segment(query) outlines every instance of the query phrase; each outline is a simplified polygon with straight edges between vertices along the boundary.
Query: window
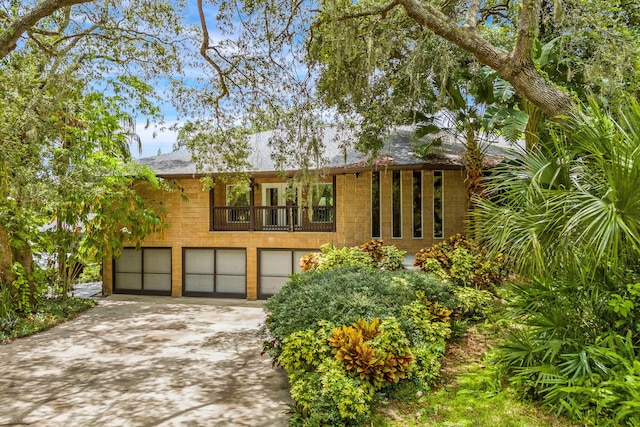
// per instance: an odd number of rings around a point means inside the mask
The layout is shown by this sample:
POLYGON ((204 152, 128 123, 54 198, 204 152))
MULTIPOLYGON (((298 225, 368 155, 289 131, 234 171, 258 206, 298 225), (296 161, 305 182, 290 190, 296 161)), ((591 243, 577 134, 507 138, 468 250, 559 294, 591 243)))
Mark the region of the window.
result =
POLYGON ((381 211, 380 207, 381 203, 380 196, 380 172, 372 172, 371 193, 371 234, 372 238, 381 238, 381 211))
POLYGON ((422 171, 413 171, 413 238, 423 238, 422 223, 423 208, 422 203, 422 171))
POLYGON ((227 209, 227 222, 250 222, 250 192, 242 188, 240 189, 233 185, 226 185, 226 206, 230 209, 227 209))
POLYGON ((402 220, 401 197, 401 171, 395 169, 392 173, 392 238, 402 238, 402 220))
POLYGON ((434 171, 433 176, 433 238, 444 238, 443 210, 444 208, 443 199, 443 175, 442 171, 434 171))
POLYGON ((333 193, 333 184, 325 183, 314 185, 311 200, 311 205, 313 210, 311 222, 318 222, 325 223, 333 221, 333 208, 334 204, 333 193))

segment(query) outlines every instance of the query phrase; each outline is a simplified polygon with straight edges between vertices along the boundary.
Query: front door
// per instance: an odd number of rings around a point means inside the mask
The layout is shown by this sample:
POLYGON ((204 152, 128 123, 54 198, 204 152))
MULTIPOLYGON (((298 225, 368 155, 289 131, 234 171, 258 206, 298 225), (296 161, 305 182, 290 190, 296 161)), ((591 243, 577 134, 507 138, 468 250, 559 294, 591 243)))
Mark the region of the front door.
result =
POLYGON ((281 183, 273 184, 263 184, 263 205, 265 208, 263 215, 263 222, 266 228, 272 228, 285 227, 286 223, 287 213, 285 208, 286 204, 286 196, 287 183, 281 183))
POLYGON ((266 229, 280 229, 284 230, 289 229, 290 223, 295 226, 299 224, 299 219, 298 217, 300 213, 296 206, 297 204, 297 199, 292 201, 287 199, 288 187, 288 183, 268 183, 263 185, 262 198, 262 203, 265 208, 263 212, 263 222, 266 229))

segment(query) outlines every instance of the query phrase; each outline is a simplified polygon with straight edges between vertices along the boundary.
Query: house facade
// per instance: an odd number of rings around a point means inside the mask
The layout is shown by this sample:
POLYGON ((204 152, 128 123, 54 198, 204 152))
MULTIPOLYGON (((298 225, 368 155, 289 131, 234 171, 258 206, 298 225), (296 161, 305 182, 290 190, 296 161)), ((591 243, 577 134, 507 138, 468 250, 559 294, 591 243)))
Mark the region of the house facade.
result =
MULTIPOLYGON (((302 255, 319 249, 324 243, 333 243, 336 247, 360 245, 374 238, 396 246, 410 254, 455 234, 464 232, 467 207, 464 170, 458 152, 425 161, 415 157, 411 151, 411 131, 394 135, 384 160, 369 165, 358 153, 339 154, 331 157, 321 179, 310 188, 290 188, 289 181, 270 166, 253 160, 256 170, 252 172, 250 190, 240 193, 217 179, 212 190, 205 189, 187 151, 176 152, 139 160, 155 170, 157 176, 173 180, 181 190, 169 192, 142 188, 139 193, 144 197, 163 204, 166 214, 167 228, 163 233, 146 237, 140 250, 125 246, 122 256, 103 265, 104 293, 131 293, 157 295, 244 298, 251 300, 268 298, 279 290, 289 275, 299 270, 298 262, 302 255), (297 202, 308 198, 307 204, 297 202)), ((270 135, 262 135, 256 144, 264 144, 270 135)))

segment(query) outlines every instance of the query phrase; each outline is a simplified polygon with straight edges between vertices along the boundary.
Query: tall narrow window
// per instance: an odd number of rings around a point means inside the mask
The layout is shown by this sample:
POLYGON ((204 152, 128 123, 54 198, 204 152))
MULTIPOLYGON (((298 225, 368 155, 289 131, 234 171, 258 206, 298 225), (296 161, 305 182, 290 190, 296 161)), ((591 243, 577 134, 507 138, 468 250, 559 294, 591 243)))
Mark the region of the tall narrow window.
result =
POLYGON ((413 238, 423 238, 422 221, 423 210, 422 199, 422 171, 413 171, 413 238))
POLYGON ((434 171, 433 174, 433 234, 434 238, 444 238, 443 212, 444 208, 443 201, 443 176, 442 171, 434 171))
POLYGON ((372 238, 381 238, 381 210, 380 187, 381 189, 380 180, 380 172, 372 172, 371 195, 371 234, 372 238))
POLYGON ((401 197, 401 171, 395 169, 392 173, 392 237, 397 238, 402 238, 402 220, 401 197))

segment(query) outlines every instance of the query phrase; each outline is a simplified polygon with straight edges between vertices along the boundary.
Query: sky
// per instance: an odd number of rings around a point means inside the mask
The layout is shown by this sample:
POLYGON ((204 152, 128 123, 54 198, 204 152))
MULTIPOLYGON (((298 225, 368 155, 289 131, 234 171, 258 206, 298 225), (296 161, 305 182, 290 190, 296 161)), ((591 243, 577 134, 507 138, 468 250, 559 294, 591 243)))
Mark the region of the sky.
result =
MULTIPOLYGON (((145 121, 138 121, 136 124, 136 132, 139 136, 142 144, 142 153, 138 152, 137 147, 131 147, 133 157, 135 158, 148 157, 157 155, 159 152, 163 154, 169 153, 173 151, 173 147, 176 141, 176 132, 168 130, 162 131, 155 129, 153 125, 145 129, 145 121)), ((175 116, 167 123, 171 124, 175 123, 175 116)))
MULTIPOLYGON (((131 153, 134 158, 138 158, 154 156, 169 153, 173 151, 177 136, 177 132, 172 130, 167 129, 177 123, 182 123, 190 118, 180 114, 180 120, 178 120, 178 114, 174 106, 171 104, 169 91, 165 89, 164 85, 161 81, 156 84, 156 89, 166 101, 159 105, 164 117, 164 125, 152 125, 146 127, 147 121, 147 117, 136 117, 136 132, 140 138, 142 147, 142 154, 138 151, 137 147, 131 147, 131 153)), ((208 27, 210 34, 210 38, 212 42, 224 39, 223 35, 219 33, 215 25, 216 9, 211 5, 205 3, 203 7, 208 17, 208 27)), ((187 5, 184 17, 184 22, 189 25, 200 25, 199 17, 195 0, 187 0, 187 5)), ((204 75, 202 70, 187 70, 186 80, 204 75)))

